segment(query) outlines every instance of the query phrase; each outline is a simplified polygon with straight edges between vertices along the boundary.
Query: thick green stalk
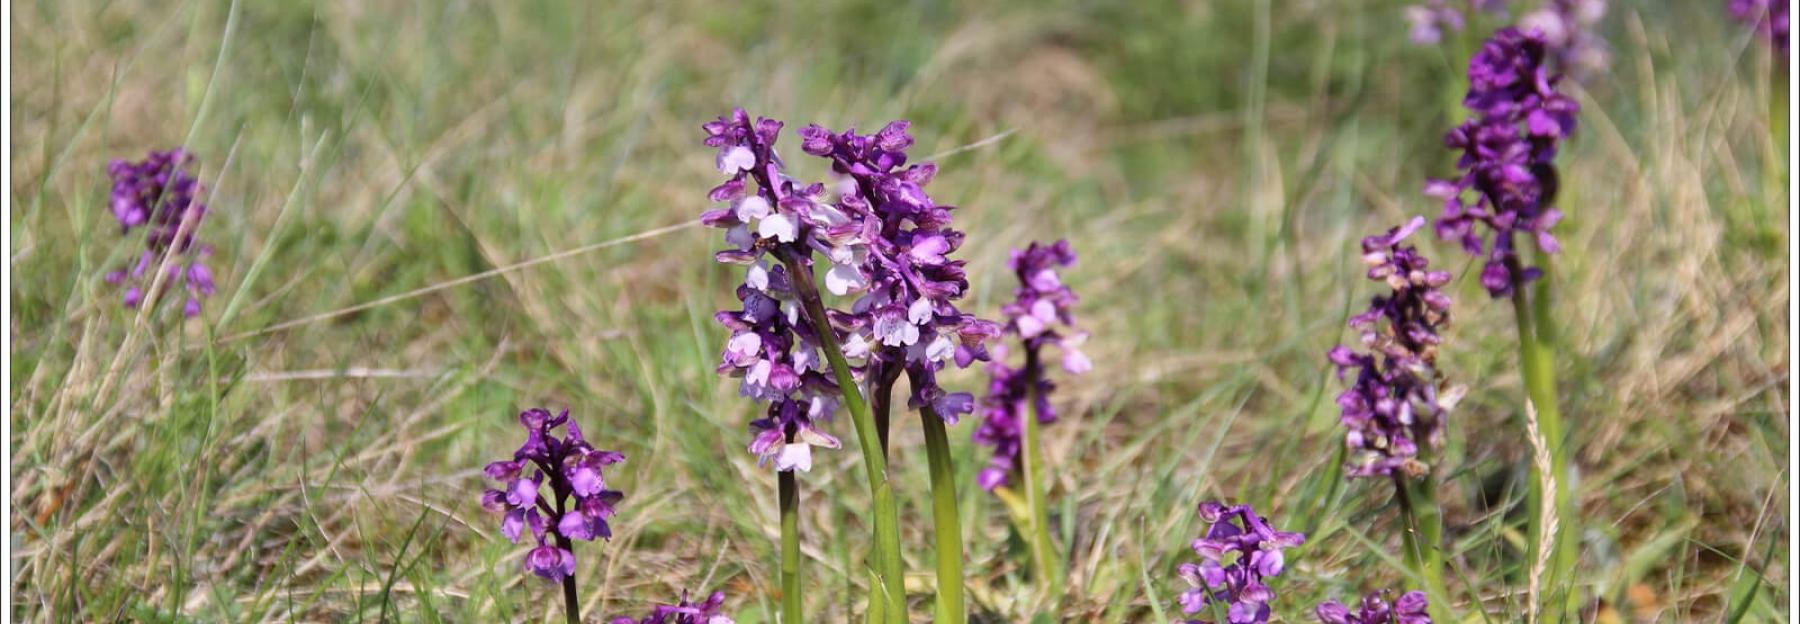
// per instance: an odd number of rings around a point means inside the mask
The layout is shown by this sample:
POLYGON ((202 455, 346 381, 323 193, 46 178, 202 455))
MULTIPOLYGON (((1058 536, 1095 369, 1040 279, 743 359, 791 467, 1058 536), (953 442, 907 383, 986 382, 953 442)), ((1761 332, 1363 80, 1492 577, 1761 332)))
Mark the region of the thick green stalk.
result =
POLYGON ((1436 487, 1434 475, 1429 473, 1420 478, 1412 480, 1397 474, 1393 479, 1406 527, 1403 532, 1405 561, 1425 584, 1425 590, 1429 597, 1429 613, 1433 621, 1450 623, 1457 622, 1450 607, 1450 597, 1445 580, 1442 513, 1436 498, 1436 487))
POLYGON ((874 557, 875 586, 871 588, 870 621, 906 624, 907 618, 899 540, 897 507, 888 478, 886 460, 869 405, 865 401, 828 320, 810 266, 804 265, 790 254, 782 253, 781 259, 788 271, 809 321, 817 328, 816 334, 842 393, 844 406, 849 411, 862 452, 873 504, 876 545, 874 557))
MULTIPOLYGON (((1778 58, 1769 64, 1771 106, 1769 110, 1770 147, 1768 157, 1771 180, 1785 182, 1789 171, 1782 156, 1786 153, 1788 146, 1788 121, 1790 72, 1778 58)), ((1780 198, 1780 193, 1776 192, 1776 197, 1780 198)), ((1779 189, 1787 187, 1783 186, 1776 187, 1779 189)))
POLYGON ((798 485, 793 471, 781 471, 778 477, 781 526, 781 564, 780 572, 782 592, 781 624, 796 624, 805 622, 803 611, 800 550, 799 546, 798 485))
POLYGON ((957 624, 966 622, 964 592, 963 547, 954 470, 944 421, 927 405, 920 413, 925 436, 930 476, 933 507, 938 592, 934 622, 957 624))
POLYGON ((1037 574, 1048 595, 1057 600, 1062 594, 1061 563, 1051 536, 1047 512, 1047 504, 1043 481, 1044 471, 1039 428, 1037 376, 1042 374, 1035 353, 1028 349, 1026 367, 1027 382, 1031 390, 1029 399, 1030 413, 1022 420, 1023 440, 1021 447, 1021 471, 1031 522, 1031 548, 1037 574))
MULTIPOLYGON (((870 383, 868 391, 864 396, 869 404, 880 447, 880 451, 884 460, 888 455, 889 426, 893 377, 887 376, 885 368, 877 361, 869 364, 865 369, 865 377, 870 383)), ((871 624, 885 624, 887 620, 886 611, 889 604, 888 600, 880 600, 871 592, 870 606, 865 620, 871 624)), ((881 584, 879 575, 872 570, 872 588, 881 584)))
MULTIPOLYGON (((1556 499, 1547 503, 1553 505, 1561 528, 1556 534, 1551 567, 1545 587, 1565 590, 1567 599, 1557 611, 1566 616, 1568 605, 1578 600, 1573 574, 1576 561, 1576 542, 1570 537, 1579 534, 1579 517, 1574 505, 1573 484, 1568 478, 1567 457, 1563 424, 1555 388, 1553 357, 1550 344, 1551 329, 1548 312, 1549 291, 1548 268, 1545 264, 1546 275, 1538 280, 1534 295, 1536 301, 1529 301, 1524 287, 1515 289, 1512 297, 1518 330, 1522 374, 1528 398, 1536 411, 1541 432, 1549 448, 1553 475, 1565 486, 1556 488, 1556 499)), ((1532 479, 1529 492, 1530 535, 1533 554, 1538 550, 1544 534, 1541 511, 1545 503, 1540 479, 1532 479)), ((1548 257, 1540 253, 1537 260, 1546 264, 1548 257)))

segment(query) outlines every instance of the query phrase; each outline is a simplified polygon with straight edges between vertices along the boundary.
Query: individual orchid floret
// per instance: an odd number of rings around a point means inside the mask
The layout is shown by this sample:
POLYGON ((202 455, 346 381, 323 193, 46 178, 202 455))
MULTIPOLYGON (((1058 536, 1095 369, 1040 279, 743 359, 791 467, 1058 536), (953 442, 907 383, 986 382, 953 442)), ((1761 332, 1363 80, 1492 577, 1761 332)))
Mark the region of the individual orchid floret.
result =
POLYGON ((610 519, 623 493, 607 488, 603 468, 625 460, 621 453, 596 449, 584 439, 582 431, 566 410, 555 416, 545 409, 534 408, 521 413, 518 419, 526 431, 526 440, 510 460, 492 462, 484 469, 488 477, 500 482, 500 488, 487 490, 482 497, 483 508, 502 514, 501 533, 515 544, 527 529, 539 544, 525 556, 524 570, 551 581, 559 581, 574 574, 575 562, 570 540, 611 539, 610 519), (556 432, 566 425, 566 435, 556 432))
POLYGON ((650 614, 640 619, 622 616, 611 619, 610 624, 735 624, 733 619, 721 612, 725 597, 724 592, 714 592, 704 602, 693 603, 684 591, 681 601, 674 605, 657 605, 650 614))
POLYGON ((113 183, 109 205, 124 234, 143 226, 145 249, 128 267, 107 273, 104 279, 111 285, 127 285, 123 300, 125 307, 135 309, 146 300, 155 281, 157 267, 167 265, 167 274, 161 285, 162 289, 178 288, 187 294, 183 314, 193 318, 201 313, 201 300, 217 292, 212 271, 205 262, 213 253, 212 246, 196 242, 196 234, 207 212, 207 206, 199 200, 204 188, 187 169, 193 163, 193 157, 180 148, 166 151, 153 151, 142 161, 115 160, 108 165, 108 173, 113 183))
POLYGON ((1008 484, 1019 469, 1024 420, 1034 408, 1039 422, 1047 425, 1058 418, 1049 397, 1055 388, 1043 363, 1043 347, 1056 345, 1063 370, 1078 375, 1093 368, 1090 360, 1080 349, 1088 334, 1075 328, 1073 310, 1080 298, 1062 282, 1060 270, 1075 264, 1076 256, 1066 239, 1047 245, 1034 242, 1024 250, 1014 250, 1008 264, 1019 281, 1014 300, 1003 306, 1006 333, 1019 341, 1024 361, 1019 368, 1006 364, 1007 348, 996 345, 988 370, 990 376, 989 393, 982 402, 982 425, 974 432, 974 441, 994 449, 989 467, 980 472, 977 483, 989 490, 1008 484))
POLYGON ((928 162, 909 165, 906 150, 914 144, 907 121, 894 121, 870 136, 858 134, 853 129, 837 134, 815 124, 800 130, 803 151, 829 160, 837 177, 834 224, 826 228, 821 250, 833 263, 825 278, 827 289, 836 296, 858 295, 849 314, 834 320, 850 334, 845 341, 847 356, 865 360, 866 366, 905 370, 915 391, 907 404, 914 409, 930 407, 937 416, 952 424, 974 406, 972 394, 947 392, 937 384, 937 373, 952 361, 960 368, 989 357, 984 343, 999 333, 996 325, 959 310, 955 304, 969 289, 963 261, 949 258, 962 245, 965 235, 951 227, 953 207, 936 203, 924 190, 936 173, 936 166, 928 162))
POLYGON ((1315 614, 1321 624, 1431 624, 1432 620, 1428 614, 1428 602, 1425 592, 1413 591, 1402 594, 1398 600, 1390 604, 1386 598, 1388 591, 1382 590, 1365 595, 1355 611, 1337 600, 1329 600, 1317 606, 1315 614))
POLYGON ((1336 398, 1346 432, 1345 441, 1355 460, 1347 473, 1354 477, 1401 475, 1418 477, 1430 468, 1416 458, 1422 445, 1441 446, 1446 415, 1462 395, 1461 388, 1444 388, 1435 367, 1441 329, 1448 323, 1451 300, 1439 289, 1451 280, 1449 272, 1432 270, 1426 258, 1403 240, 1424 226, 1423 217, 1416 218, 1381 235, 1364 238, 1361 245, 1368 278, 1386 285, 1391 291, 1372 298, 1369 309, 1350 318, 1349 327, 1359 333, 1358 348, 1337 345, 1326 354, 1342 379, 1354 373, 1353 384, 1336 398))
POLYGON ((812 464, 812 447, 838 449, 841 445, 839 440, 815 426, 829 418, 836 402, 828 393, 818 392, 803 400, 783 398, 770 403, 766 417, 750 423, 755 435, 749 449, 759 457, 759 463, 773 462, 778 471, 810 471, 812 464))
POLYGON ((1732 17, 1740 22, 1751 26, 1757 34, 1769 42, 1784 63, 1788 56, 1790 20, 1790 3, 1786 0, 1727 0, 1727 8, 1732 17))
MULTIPOLYGON (((1306 541, 1302 533, 1277 531, 1247 505, 1228 506, 1214 501, 1199 505, 1199 516, 1210 525, 1205 535, 1192 543, 1193 550, 1201 557, 1201 562, 1183 564, 1178 571, 1189 587, 1178 598, 1184 614, 1216 613, 1223 608, 1226 622, 1233 624, 1265 623, 1271 614, 1269 603, 1276 597, 1266 581, 1281 574, 1286 566, 1285 549, 1299 546, 1306 541)), ((1190 619, 1187 624, 1215 624, 1214 620, 1190 619)))
POLYGON ((1495 34, 1470 61, 1468 75, 1471 85, 1463 104, 1473 116, 1446 136, 1446 145, 1463 153, 1457 164, 1463 175, 1453 180, 1431 180, 1424 193, 1443 201, 1444 209, 1435 226, 1439 237, 1459 242, 1469 254, 1487 259, 1480 280, 1494 298, 1510 296, 1516 288, 1542 275, 1540 269, 1525 266, 1514 239, 1518 233, 1532 236, 1543 253, 1556 253, 1561 247, 1550 231, 1563 215, 1551 205, 1557 190, 1557 178, 1553 163, 1559 144, 1575 130, 1576 101, 1556 91, 1561 78, 1546 68, 1547 44, 1541 32, 1506 28, 1495 34), (1488 236, 1476 226, 1484 226, 1492 235, 1488 236))

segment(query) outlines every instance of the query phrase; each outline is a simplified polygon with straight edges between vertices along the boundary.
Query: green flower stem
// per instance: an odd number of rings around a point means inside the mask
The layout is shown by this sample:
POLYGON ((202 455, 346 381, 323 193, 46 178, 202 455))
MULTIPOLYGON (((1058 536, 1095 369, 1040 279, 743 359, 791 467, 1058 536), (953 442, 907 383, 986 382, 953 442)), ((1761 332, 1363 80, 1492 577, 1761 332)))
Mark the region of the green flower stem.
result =
POLYGON ((806 622, 803 613, 798 507, 799 493, 794 471, 780 471, 778 475, 781 527, 781 566, 780 573, 782 593, 781 620, 782 624, 796 624, 806 622))
POLYGON ((1537 280, 1531 302, 1526 295, 1527 287, 1515 288, 1512 298, 1518 330, 1522 374, 1528 398, 1537 412, 1540 430, 1549 448, 1553 473, 1563 486, 1557 488, 1555 500, 1545 502, 1540 479, 1531 479, 1528 502, 1532 552, 1536 552, 1544 534, 1540 512, 1545 504, 1553 504, 1561 527, 1555 538, 1551 567, 1545 587, 1567 589, 1567 599, 1559 612, 1566 612, 1568 605, 1579 599, 1573 586, 1577 544, 1570 536, 1579 534, 1579 519, 1573 496, 1573 483, 1567 478, 1568 474, 1564 427, 1556 394, 1551 344, 1554 332, 1550 323, 1549 306, 1550 297, 1548 255, 1539 252, 1536 259, 1546 274, 1537 280))
POLYGON ((1771 178, 1785 181, 1789 169, 1785 166, 1785 159, 1780 157, 1788 149, 1788 134, 1789 86, 1791 78, 1789 70, 1779 59, 1772 59, 1769 64, 1770 84, 1770 98, 1769 121, 1771 154, 1770 163, 1772 171, 1771 178))
POLYGON ((825 313, 812 270, 790 254, 783 253, 779 256, 787 269, 809 321, 820 330, 815 332, 825 355, 832 367, 846 409, 850 412, 863 457, 873 504, 876 545, 874 560, 875 586, 871 588, 869 621, 907 624, 906 603, 899 542, 897 507, 888 477, 886 460, 869 405, 865 401, 825 313))
POLYGON ((927 405, 920 412, 926 442, 933 506, 938 594, 934 621, 949 624, 961 624, 966 622, 964 591, 963 547, 954 469, 944 421, 927 405))
POLYGON ((1442 513, 1436 497, 1435 473, 1429 473, 1418 479, 1409 479, 1401 475, 1394 475, 1393 480, 1406 527, 1403 532, 1405 561, 1422 580, 1429 598, 1429 614, 1434 622, 1458 623, 1450 606, 1450 597, 1445 580, 1442 513))
POLYGON ((1062 596, 1061 562, 1050 534, 1044 485, 1044 471, 1040 437, 1037 379, 1042 373, 1036 354, 1028 349, 1026 367, 1027 383, 1031 389, 1029 398, 1030 412, 1022 424, 1023 438, 1021 453, 1022 465, 1020 470, 1031 520, 1030 537, 1032 556, 1040 582, 1053 599, 1062 596))

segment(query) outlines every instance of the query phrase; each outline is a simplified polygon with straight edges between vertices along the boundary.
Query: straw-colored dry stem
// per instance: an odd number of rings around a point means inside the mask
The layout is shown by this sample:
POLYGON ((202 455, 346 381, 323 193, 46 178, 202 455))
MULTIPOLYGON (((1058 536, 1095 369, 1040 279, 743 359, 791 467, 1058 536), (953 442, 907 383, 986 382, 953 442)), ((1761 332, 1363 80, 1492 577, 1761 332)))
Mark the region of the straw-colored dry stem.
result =
MULTIPOLYGON (((1544 538, 1538 541, 1536 555, 1528 577, 1527 600, 1527 623, 1534 624, 1539 618, 1539 603, 1543 577, 1554 552, 1560 526, 1555 505, 1541 505, 1536 522, 1543 532, 1544 538)), ((1537 410, 1532 402, 1528 401, 1525 408, 1527 436, 1532 447, 1534 468, 1537 473, 1539 487, 1544 494, 1545 500, 1557 500, 1558 486, 1547 441, 1540 432, 1537 410)))

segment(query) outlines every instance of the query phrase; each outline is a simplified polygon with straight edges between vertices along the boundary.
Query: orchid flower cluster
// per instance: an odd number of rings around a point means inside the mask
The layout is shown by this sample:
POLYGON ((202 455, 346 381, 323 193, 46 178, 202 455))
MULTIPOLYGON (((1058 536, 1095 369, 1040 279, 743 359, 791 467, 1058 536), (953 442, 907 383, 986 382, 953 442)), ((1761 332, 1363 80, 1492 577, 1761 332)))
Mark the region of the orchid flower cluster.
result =
POLYGON ((210 245, 196 242, 196 234, 208 209, 200 199, 204 187, 187 169, 194 158, 182 148, 152 152, 142 161, 113 160, 107 168, 112 182, 110 208, 123 233, 128 234, 136 227, 145 227, 145 249, 129 267, 107 273, 105 279, 110 285, 130 284, 123 296, 124 307, 135 309, 144 302, 155 280, 154 267, 160 266, 172 254, 179 254, 180 258, 168 263, 168 274, 162 288, 179 287, 188 294, 183 313, 191 318, 201 313, 201 300, 217 292, 213 274, 206 261, 214 251, 210 245))
POLYGON ((865 379, 869 364, 904 367, 913 379, 912 408, 930 407, 950 424, 974 408, 971 394, 944 392, 935 376, 949 360, 961 367, 989 358, 983 343, 999 332, 994 324, 958 310, 953 303, 968 290, 962 261, 947 258, 961 245, 965 235, 950 228, 952 207, 935 204, 923 189, 937 171, 931 162, 906 166, 906 150, 914 143, 905 121, 892 122, 874 134, 834 133, 814 124, 800 131, 804 153, 828 159, 839 178, 829 195, 825 184, 804 185, 786 176, 774 145, 784 124, 775 120, 750 117, 741 110, 704 125, 707 145, 719 149, 715 164, 729 179, 708 193, 710 199, 727 205, 704 213, 703 223, 726 230, 725 241, 734 247, 715 254, 720 262, 746 266, 745 283, 737 289, 743 310, 720 312, 716 320, 732 330, 719 371, 743 379, 742 395, 770 402, 769 416, 752 424, 758 433, 750 449, 781 471, 810 469, 812 445, 838 449, 840 442, 817 427, 832 416, 838 391, 819 354, 819 330, 833 331, 847 358, 859 360, 858 376, 865 379), (823 281, 834 296, 859 295, 849 311, 828 310, 829 328, 813 327, 801 312, 787 264, 810 270, 816 253, 831 265, 823 281), (773 267, 765 258, 771 251, 777 258, 773 267))
POLYGON ((710 200, 728 205, 702 214, 703 223, 726 230, 725 240, 732 248, 714 254, 719 262, 745 266, 745 282, 736 289, 741 310, 719 312, 714 318, 731 331, 718 371, 741 379, 740 394, 769 404, 766 417, 751 423, 755 434, 749 448, 764 463, 772 460, 780 471, 811 469, 811 447, 839 448, 839 441, 818 427, 833 416, 838 388, 826 373, 816 327, 802 314, 791 276, 783 262, 790 259, 809 270, 814 249, 836 250, 822 236, 827 225, 846 222, 841 213, 822 201, 823 184, 802 185, 783 173, 783 162, 773 149, 783 123, 762 117, 753 122, 741 108, 728 117, 705 124, 706 145, 717 148, 716 168, 730 178, 709 192, 710 200))
POLYGON ((501 533, 515 544, 527 526, 539 544, 526 555, 524 570, 554 582, 574 576, 576 563, 570 540, 610 539, 612 534, 607 519, 613 516, 623 493, 606 488, 603 468, 625 460, 619 452, 597 450, 584 439, 581 429, 566 410, 555 416, 540 407, 521 412, 519 421, 526 431, 526 440, 510 459, 487 464, 485 474, 501 483, 501 489, 488 489, 481 498, 483 508, 503 514, 501 533), (566 435, 558 435, 556 429, 567 426, 566 435), (549 480, 548 499, 542 487, 549 480))
POLYGON ((697 603, 691 601, 685 591, 681 600, 677 605, 657 605, 650 614, 640 619, 622 616, 611 619, 609 624, 735 624, 734 620, 721 612, 725 597, 724 592, 714 592, 705 601, 697 603))
POLYGON ((827 226, 823 236, 831 243, 826 252, 834 267, 826 275, 827 289, 839 296, 860 293, 848 314, 834 315, 833 324, 849 334, 843 342, 845 356, 887 369, 904 368, 914 389, 907 406, 916 409, 928 408, 949 425, 974 409, 972 394, 945 392, 935 377, 952 360, 959 368, 990 359, 984 343, 999 333, 995 324, 959 310, 954 304, 969 288, 963 261, 948 259, 963 243, 965 234, 951 228, 954 207, 935 203, 923 189, 935 177, 937 166, 929 162, 907 166, 907 149, 913 144, 908 121, 893 121, 872 135, 859 135, 852 129, 837 134, 815 124, 799 130, 804 153, 830 160, 833 173, 838 176, 836 214, 845 215, 842 223, 827 226))
MULTIPOLYGON (((1199 504, 1198 513, 1210 525, 1205 535, 1191 543, 1202 562, 1182 564, 1178 571, 1189 587, 1178 599, 1183 612, 1190 615, 1204 612, 1215 605, 1225 605, 1228 623, 1235 624, 1265 623, 1271 612, 1268 605, 1276 596, 1267 584, 1267 580, 1280 575, 1285 568, 1284 550, 1305 543, 1304 534, 1275 530, 1248 505, 1228 506, 1214 501, 1199 504)), ((1186 624, 1214 624, 1207 620, 1191 619, 1186 624)))
POLYGON ((1403 594, 1391 604, 1386 600, 1387 592, 1383 590, 1366 594, 1355 611, 1337 600, 1329 600, 1317 606, 1315 614, 1321 624, 1431 624, 1432 620, 1427 612, 1428 602, 1426 594, 1421 591, 1412 591, 1403 594))
POLYGON ((1049 396, 1056 386, 1045 373, 1040 354, 1045 345, 1054 345, 1060 350, 1063 369, 1076 375, 1090 370, 1093 364, 1079 348, 1088 335, 1074 328, 1073 307, 1080 301, 1077 295, 1062 282, 1059 269, 1075 264, 1077 256, 1065 239, 1050 245, 1032 242, 1026 249, 1013 251, 1008 265, 1020 281, 1013 300, 1001 308, 1006 319, 1005 332, 1019 338, 1024 355, 1023 365, 1016 368, 1005 364, 1006 349, 1003 344, 993 349, 995 357, 987 366, 990 377, 989 393, 983 402, 983 421, 973 435, 976 442, 994 449, 990 464, 978 477, 978 484, 989 491, 1009 483, 1021 467, 1023 420, 1030 417, 1034 407, 1038 423, 1049 424, 1058 418, 1049 396))
MULTIPOLYGON (((728 179, 709 192, 709 199, 723 205, 702 214, 702 223, 724 229, 728 248, 714 255, 721 262, 746 266, 745 281, 737 290, 742 310, 719 312, 716 320, 731 330, 719 372, 742 379, 740 394, 769 403, 768 416, 751 423, 756 435, 749 449, 780 472, 784 552, 797 552, 797 486, 791 473, 811 469, 811 447, 839 448, 842 443, 820 429, 842 401, 855 422, 877 518, 875 562, 884 593, 871 592, 871 614, 902 620, 906 617, 896 510, 886 473, 887 400, 899 373, 907 373, 913 392, 907 403, 927 420, 927 449, 933 471, 934 517, 952 518, 955 500, 941 427, 974 410, 972 394, 947 392, 936 377, 952 361, 960 368, 990 358, 984 343, 999 333, 999 327, 956 308, 969 287, 963 261, 950 259, 966 236, 951 227, 953 206, 937 204, 924 190, 938 171, 933 163, 908 164, 907 150, 914 144, 907 121, 895 121, 868 135, 810 125, 799 131, 802 153, 829 161, 833 184, 800 183, 787 176, 775 147, 783 122, 735 111, 704 125, 706 145, 717 150, 715 165, 728 179), (815 262, 825 262, 825 289, 836 297, 853 298, 848 310, 829 308, 814 283, 815 262)), ((938 535, 941 581, 961 589, 960 562, 960 529, 943 526, 938 535)), ((800 618, 798 564, 783 557, 783 611, 789 619, 800 618)), ((939 618, 962 619, 960 591, 940 592, 939 618)))
POLYGON ((1349 326, 1360 333, 1361 352, 1339 344, 1328 352, 1328 359, 1337 367, 1340 380, 1355 370, 1354 384, 1337 397, 1348 448, 1371 458, 1350 468, 1349 475, 1356 477, 1403 475, 1418 477, 1430 468, 1415 458, 1421 444, 1442 445, 1444 417, 1463 393, 1459 387, 1441 391, 1435 364, 1440 339, 1439 329, 1448 322, 1451 299, 1439 290, 1452 279, 1449 272, 1430 270, 1428 260, 1404 240, 1425 225, 1423 217, 1417 217, 1383 235, 1366 237, 1361 243, 1369 279, 1387 284, 1392 292, 1372 298, 1369 309, 1350 318, 1349 326))
POLYGON ((1463 153, 1457 164, 1463 175, 1451 180, 1434 179, 1427 184, 1425 194, 1443 201, 1444 209, 1435 226, 1439 237, 1459 242, 1468 253, 1487 259, 1480 280, 1494 298, 1505 297, 1542 274, 1539 268, 1525 266, 1514 241, 1517 234, 1531 235, 1543 253, 1555 254, 1561 247, 1550 231, 1563 215, 1551 205, 1558 187, 1553 161, 1560 143, 1575 130, 1578 103, 1556 90, 1561 77, 1546 68, 1547 42, 1542 34, 1507 27, 1492 36, 1470 62, 1468 75, 1471 85, 1463 105, 1474 115, 1445 136, 1445 145, 1463 153), (1484 226, 1493 233, 1489 241, 1477 226, 1484 226))
POLYGON ((1786 0, 1727 0, 1727 9, 1732 17, 1742 23, 1752 26, 1757 34, 1769 42, 1784 62, 1787 57, 1789 49, 1790 3, 1786 0))

